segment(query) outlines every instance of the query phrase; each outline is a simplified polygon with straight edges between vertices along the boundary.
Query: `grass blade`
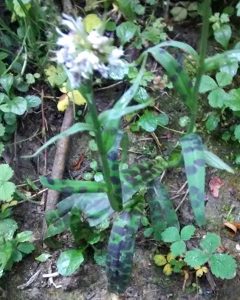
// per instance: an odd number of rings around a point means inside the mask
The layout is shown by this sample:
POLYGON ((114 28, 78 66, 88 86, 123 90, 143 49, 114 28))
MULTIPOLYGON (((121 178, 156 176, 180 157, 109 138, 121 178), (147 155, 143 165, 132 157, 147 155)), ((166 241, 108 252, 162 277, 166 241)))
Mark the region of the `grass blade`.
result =
POLYGON ((91 124, 86 123, 82 123, 78 122, 80 123, 76 123, 72 126, 66 130, 56 135, 49 140, 34 153, 33 155, 23 156, 25 158, 31 158, 36 156, 42 152, 45 149, 52 144, 61 139, 77 133, 79 132, 90 131, 94 131, 94 129, 91 124))

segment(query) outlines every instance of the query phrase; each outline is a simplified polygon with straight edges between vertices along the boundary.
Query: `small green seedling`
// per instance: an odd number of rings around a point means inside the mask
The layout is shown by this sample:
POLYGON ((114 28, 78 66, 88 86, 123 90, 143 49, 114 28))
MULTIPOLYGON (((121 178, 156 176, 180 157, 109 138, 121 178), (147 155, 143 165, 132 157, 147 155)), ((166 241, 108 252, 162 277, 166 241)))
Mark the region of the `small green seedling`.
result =
POLYGON ((195 227, 192 225, 188 225, 184 227, 183 227, 181 231, 179 233, 179 230, 175 227, 170 227, 165 230, 162 234, 162 240, 167 243, 171 243, 171 253, 175 256, 182 256, 186 251, 186 244, 185 242, 191 239, 195 232, 195 227))
POLYGON ((205 237, 201 240, 200 245, 201 249, 196 249, 187 251, 184 260, 190 267, 195 268, 202 266, 208 263, 212 273, 217 277, 223 279, 231 279, 235 277, 236 273, 236 262, 234 258, 228 254, 222 253, 218 253, 217 250, 221 244, 221 240, 219 236, 214 233, 207 233, 205 237))

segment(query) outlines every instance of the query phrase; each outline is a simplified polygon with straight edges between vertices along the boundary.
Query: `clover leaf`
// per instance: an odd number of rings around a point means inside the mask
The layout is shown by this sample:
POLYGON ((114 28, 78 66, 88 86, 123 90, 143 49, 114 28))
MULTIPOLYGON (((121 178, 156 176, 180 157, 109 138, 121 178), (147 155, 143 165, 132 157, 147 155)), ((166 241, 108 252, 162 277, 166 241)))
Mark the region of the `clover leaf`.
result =
POLYGON ((192 225, 188 225, 184 227, 183 227, 180 233, 179 234, 179 230, 175 227, 170 227, 165 230, 162 234, 162 238, 164 242, 171 243, 172 243, 171 248, 170 246, 171 252, 174 256, 179 256, 183 255, 186 251, 186 245, 185 241, 189 240, 194 235, 195 231, 195 227, 192 225))

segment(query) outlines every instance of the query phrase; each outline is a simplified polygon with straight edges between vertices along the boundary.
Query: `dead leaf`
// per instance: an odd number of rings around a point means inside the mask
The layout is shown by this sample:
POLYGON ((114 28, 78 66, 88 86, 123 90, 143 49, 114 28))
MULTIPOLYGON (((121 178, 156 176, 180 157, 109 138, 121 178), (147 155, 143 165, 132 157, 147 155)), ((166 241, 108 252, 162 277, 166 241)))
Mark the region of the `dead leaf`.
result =
POLYGON ((219 196, 219 192, 220 188, 224 185, 224 182, 218 177, 216 176, 212 178, 209 183, 210 192, 213 197, 218 198, 219 196))

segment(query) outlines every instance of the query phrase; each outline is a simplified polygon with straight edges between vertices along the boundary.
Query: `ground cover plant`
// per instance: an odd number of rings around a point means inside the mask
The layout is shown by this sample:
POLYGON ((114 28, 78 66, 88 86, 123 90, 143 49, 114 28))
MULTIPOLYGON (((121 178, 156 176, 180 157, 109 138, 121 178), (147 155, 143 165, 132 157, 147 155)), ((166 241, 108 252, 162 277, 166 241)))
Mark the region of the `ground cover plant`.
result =
MULTIPOLYGON (((96 263, 104 267, 107 275, 109 292, 117 294, 124 293, 130 282, 136 238, 143 224, 145 237, 153 239, 159 247, 166 246, 170 251, 166 254, 153 250, 153 260, 157 266, 163 266, 163 272, 167 275, 174 273, 189 274, 194 271, 198 278, 209 272, 220 279, 232 279, 236 276, 237 264, 233 255, 221 252, 221 239, 218 234, 206 231, 208 224, 205 211, 206 201, 206 165, 234 174, 233 169, 212 151, 203 141, 208 133, 214 132, 230 114, 233 121, 221 137, 226 141, 230 140, 239 141, 238 108, 238 91, 234 83, 240 57, 238 46, 231 46, 232 31, 229 17, 238 14, 239 5, 232 3, 221 13, 211 12, 211 0, 205 0, 199 5, 186 1, 175 5, 158 1, 120 1, 86 2, 85 15, 62 14, 57 31, 56 40, 52 46, 43 46, 44 51, 53 50, 51 61, 45 60, 40 50, 35 63, 43 68, 26 74, 24 81, 26 88, 18 90, 19 79, 24 78, 25 70, 10 72, 11 68, 4 67, 0 80, 2 88, 0 107, 3 144, 5 140, 5 132, 13 134, 17 123, 16 115, 22 115, 39 107, 42 99, 35 95, 25 95, 29 88, 37 82, 40 73, 44 75, 51 88, 55 88, 60 95, 56 107, 60 111, 73 111, 76 120, 74 124, 48 140, 33 154, 25 155, 25 159, 34 159, 50 146, 78 133, 87 132, 91 138, 89 146, 98 155, 90 164, 90 170, 77 180, 40 176, 40 183, 45 188, 62 193, 64 199, 57 203, 55 209, 46 211, 47 228, 44 232, 44 244, 61 251, 56 264, 58 274, 69 277, 76 272, 92 252, 96 263), (177 135, 174 145, 166 152, 149 155, 149 159, 130 162, 129 155, 130 134, 143 131, 156 138, 155 130, 159 127, 171 131, 168 114, 157 107, 158 101, 152 92, 158 85, 178 95, 175 105, 183 107, 184 116, 179 117, 180 130, 173 130, 177 135), (191 224, 181 224, 181 216, 177 213, 166 187, 160 180, 161 176, 179 168, 184 168, 189 194, 189 202, 197 229, 191 224), (201 23, 200 47, 198 51, 187 43, 169 38, 172 28, 166 17, 157 15, 158 6, 168 14, 169 9, 175 23, 198 16, 201 23), (125 89, 121 91, 121 96, 105 109, 100 112, 95 90, 116 81, 125 83, 125 89), (208 54, 208 40, 211 33, 222 49, 215 54, 208 54), (60 236, 70 232, 75 244, 62 249, 60 236), (128 49, 135 49, 134 57, 124 56, 128 49), (151 68, 153 65, 161 70, 160 75, 155 75, 151 68), (202 104, 199 97, 206 93, 207 100, 202 104), (197 238, 201 241, 193 247, 190 241, 197 238), (137 20, 146 13, 146 23, 137 20), (203 114, 206 130, 199 119, 203 114), (80 115, 83 109, 87 111, 86 115, 80 115), (125 122, 131 125, 127 131, 125 122), (155 80, 155 86, 149 84, 155 80), (208 112, 203 111, 207 105, 208 112), (178 57, 175 53, 183 53, 178 57)), ((22 202, 27 200, 11 181, 13 172, 5 162, 0 167, 0 199, 2 204, 1 221, 2 230, 1 249, 1 274, 34 250, 32 232, 26 231, 16 234, 17 224, 10 216, 12 207, 18 204, 17 197, 22 202)), ((41 31, 32 32, 34 16, 29 13, 37 4, 39 14, 43 8, 39 1, 20 1, 7 2, 7 7, 15 16, 22 31, 23 48, 35 55, 35 43, 42 40, 41 31)), ((43 262, 50 258, 50 253, 44 253, 36 259, 43 262)), ((238 152, 235 159, 237 163, 238 152)))

